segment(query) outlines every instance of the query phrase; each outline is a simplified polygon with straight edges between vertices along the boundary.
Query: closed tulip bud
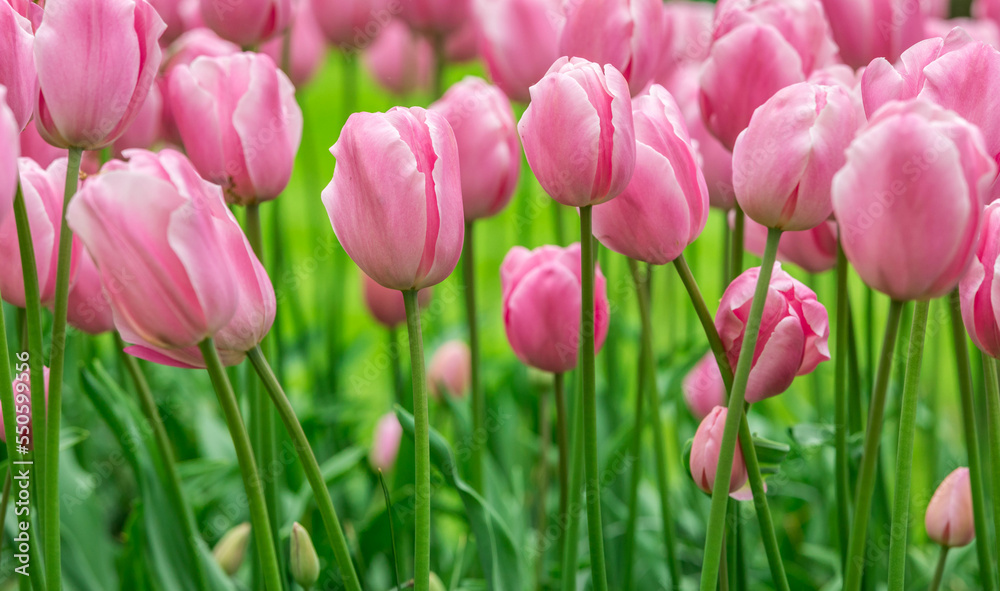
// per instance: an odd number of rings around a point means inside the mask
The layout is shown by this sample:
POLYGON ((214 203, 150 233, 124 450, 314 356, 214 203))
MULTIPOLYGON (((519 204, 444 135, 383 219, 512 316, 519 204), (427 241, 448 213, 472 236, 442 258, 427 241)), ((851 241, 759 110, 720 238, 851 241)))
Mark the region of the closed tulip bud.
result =
POLYGON ((467 394, 471 381, 471 355, 468 345, 463 341, 453 340, 447 342, 439 347, 432 357, 427 370, 428 389, 431 395, 439 400, 445 395, 455 398, 462 398, 467 394))
POLYGON ((470 0, 404 0, 401 5, 400 16, 409 26, 415 30, 430 36, 443 35, 459 29, 470 16, 470 0))
POLYGON ((293 522, 290 540, 290 559, 289 570, 296 583, 306 589, 312 588, 319 579, 319 559, 308 531, 297 522, 293 522))
POLYGON ((925 14, 914 2, 901 2, 894 0, 822 0, 834 39, 838 45, 841 59, 852 68, 864 67, 875 58, 885 58, 894 63, 903 51, 923 39, 925 14))
POLYGON ((237 2, 230 0, 200 0, 200 14, 205 24, 221 37, 246 48, 255 46, 283 32, 291 20, 292 0, 241 0, 237 2))
POLYGON ((165 76, 169 75, 174 68, 191 64, 199 57, 223 57, 240 53, 241 49, 238 45, 223 39, 207 28, 195 28, 186 32, 173 42, 166 51, 163 61, 163 71, 165 76))
POLYGON ((113 146, 114 157, 120 158, 125 150, 136 148, 144 149, 149 148, 163 137, 163 99, 159 84, 153 84, 135 120, 115 142, 113 146))
POLYGON ((972 494, 969 469, 962 467, 955 470, 939 485, 927 507, 925 518, 925 527, 929 538, 940 545, 947 547, 962 547, 974 541, 975 533, 972 494))
POLYGON ((833 205, 845 254, 865 284, 900 301, 936 298, 955 288, 973 257, 984 197, 996 175, 996 164, 986 151, 980 130, 955 114, 918 98, 912 101, 891 103, 878 112, 847 150, 847 162, 833 179, 833 205))
POLYGON ((600 66, 587 60, 563 57, 556 61, 542 79, 530 89, 532 101, 519 122, 518 128, 528 162, 546 193, 558 202, 571 207, 582 207, 600 204, 618 195, 627 187, 635 168, 636 148, 630 95, 624 76, 612 66, 600 66))
POLYGON ((982 350, 993 357, 1000 357, 1000 295, 1000 273, 997 273, 997 260, 1000 255, 1000 201, 995 201, 985 209, 977 245, 972 263, 959 284, 961 307, 965 326, 974 343, 982 350))
POLYGON ((714 355, 710 351, 691 369, 682 382, 682 390, 685 402, 692 415, 699 420, 703 419, 715 408, 725 404, 726 392, 721 373, 714 355))
POLYGON ((4 57, 0 62, 0 87, 6 87, 5 101, 12 113, 19 129, 23 129, 32 117, 38 85, 33 55, 34 33, 31 21, 16 10, 7 2, 0 2, 0 52, 4 57))
POLYGON ((417 107, 405 108, 396 107, 385 113, 356 113, 351 115, 331 151, 337 161, 332 181, 323 192, 323 199, 336 235, 347 253, 367 275, 385 287, 400 290, 421 289, 441 282, 451 274, 460 257, 464 235, 464 223, 457 147, 452 130, 442 115, 417 107))
POLYGON ((396 461, 403 432, 402 428, 395 414, 391 412, 382 416, 377 423, 374 433, 372 445, 369 456, 369 461, 374 468, 386 472, 392 469, 396 461))
POLYGON ((51 145, 40 136, 35 124, 31 123, 22 130, 19 137, 20 147, 20 155, 34 161, 41 167, 46 168, 53 162, 59 158, 66 156, 66 151, 51 145))
MULTIPOLYGON (((394 328, 406 322, 406 315, 404 299, 400 291, 384 287, 363 273, 361 273, 361 278, 364 301, 373 318, 378 322, 388 328, 394 328)), ((418 292, 418 304, 421 309, 426 308, 430 303, 434 288, 428 287, 418 292)))
POLYGON ((70 288, 68 299, 68 323, 75 328, 88 334, 95 335, 111 331, 115 328, 113 315, 108 298, 103 291, 99 272, 94 262, 86 250, 81 248, 79 254, 73 282, 70 288))
MULTIPOLYGON (((777 253, 777 260, 797 265, 809 273, 821 273, 835 268, 837 256, 837 227, 835 222, 828 220, 810 230, 786 232, 781 235, 777 253)), ((744 230, 745 249, 756 256, 762 257, 766 243, 767 229, 750 219, 746 219, 744 230)), ((730 225, 733 225, 733 216, 730 216, 730 225)))
MULTIPOLYGON (((34 427, 32 420, 32 401, 30 377, 30 370, 26 370, 17 374, 12 384, 15 422, 16 426, 28 425, 26 448, 33 449, 34 435, 32 431, 34 427)), ((47 408, 49 389, 49 368, 43 366, 44 395, 47 408)), ((0 409, 0 441, 7 443, 5 424, 1 406, 0 409)), ((17 433, 16 442, 22 442, 23 434, 17 433)))
POLYGON ((345 52, 366 48, 400 10, 402 0, 308 0, 317 23, 328 43, 345 52))
POLYGON ((653 85, 647 94, 633 99, 633 113, 637 143, 635 170, 628 187, 616 198, 594 208, 593 233, 600 242, 612 250, 634 259, 654 264, 665 264, 677 258, 701 233, 707 220, 709 205, 708 190, 680 110, 670 93, 658 85, 653 85))
POLYGON ((432 45, 426 38, 415 33, 402 21, 394 20, 387 24, 363 54, 363 62, 371 75, 381 86, 397 95, 404 95, 417 91, 426 90, 430 88, 434 65, 434 57, 432 45))
POLYGON ((479 49, 490 77, 512 100, 527 103, 530 99, 529 88, 538 82, 559 57, 559 36, 562 20, 562 5, 560 0, 475 0, 474 6, 479 26, 479 49))
POLYGON ((147 0, 96 0, 92 2, 77 2, 70 0, 55 0, 47 3, 44 18, 35 35, 34 58, 40 88, 35 111, 40 134, 49 142, 61 148, 73 147, 91 150, 105 147, 122 135, 138 115, 160 66, 161 54, 158 39, 166 26, 147 0))
MULTIPOLYGON (((722 406, 716 406, 702 420, 693 439, 690 458, 690 473, 698 487, 707 494, 712 494, 716 476, 727 414, 727 408, 722 406)), ((734 455, 729 493, 733 493, 741 489, 748 480, 748 476, 741 445, 737 443, 734 455)))
MULTIPOLYGON (((813 371, 819 363, 830 359, 828 344, 829 326, 827 312, 813 291, 781 269, 780 263, 776 263, 766 297, 760 329, 746 392, 746 402, 755 403, 786 391, 797 375, 804 375, 813 371)), ((715 320, 715 324, 725 348, 731 367, 736 367, 740 352, 760 267, 755 267, 744 272, 733 281, 723 294, 715 320)))
POLYGON ((216 561, 225 573, 231 577, 238 571, 244 560, 251 533, 251 523, 244 522, 227 531, 217 543, 213 549, 213 555, 216 561))
MULTIPOLYGON (((322 65, 326 56, 326 41, 313 13, 310 0, 296 0, 294 4, 293 17, 290 31, 289 60, 288 76, 297 88, 301 88, 311 81, 322 65)), ((261 52, 268 54, 276 64, 282 64, 284 60, 284 37, 280 36, 262 45, 261 52)))
POLYGON ((495 215, 508 204, 517 185, 521 162, 520 146, 510 102, 500 90, 475 77, 468 77, 449 89, 430 109, 439 113, 449 122, 455 134, 459 154, 464 212, 466 222, 495 215))
POLYGON ((4 226, 5 220, 12 210, 18 182, 18 158, 20 154, 21 144, 18 137, 20 128, 12 112, 5 102, 6 92, 4 87, 0 84, 0 229, 4 226))
MULTIPOLYGON (((504 327, 511 347, 522 362, 530 366, 553 373, 563 373, 576 367, 580 342, 581 290, 581 253, 579 243, 567 247, 543 246, 531 251, 519 246, 512 248, 505 257, 500 269, 502 290, 504 327)), ((599 352, 607 335, 609 318, 609 306, 606 290, 606 281, 599 267, 595 263, 594 329, 595 354, 599 352)))
POLYGON ((172 114, 189 157, 203 177, 224 187, 228 202, 245 206, 276 198, 287 186, 301 138, 303 122, 301 110, 296 102, 294 86, 267 55, 242 53, 226 57, 197 59, 189 66, 177 66, 170 75, 169 94, 172 114))
POLYGON ((733 151, 734 188, 737 201, 749 218, 767 227, 791 231, 809 230, 824 222, 832 213, 830 190, 832 177, 845 162, 844 152, 854 136, 857 125, 854 106, 848 93, 838 86, 821 86, 805 82, 793 85, 779 91, 755 112, 747 129, 739 135, 733 151))

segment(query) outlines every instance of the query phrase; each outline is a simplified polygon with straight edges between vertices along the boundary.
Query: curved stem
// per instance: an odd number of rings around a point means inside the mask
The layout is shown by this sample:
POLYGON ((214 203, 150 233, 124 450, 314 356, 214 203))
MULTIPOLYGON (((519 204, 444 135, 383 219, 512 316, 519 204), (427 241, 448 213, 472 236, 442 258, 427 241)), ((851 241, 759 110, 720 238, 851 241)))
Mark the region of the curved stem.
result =
POLYGON ((892 512, 892 523, 890 531, 889 562, 889 591, 901 591, 904 587, 913 453, 913 446, 916 430, 918 394, 917 390, 920 374, 929 305, 929 300, 915 302, 901 403, 895 475, 896 479, 892 512))
POLYGON ((488 448, 488 433, 484 427, 486 410, 484 396, 480 382, 480 355, 476 309, 474 239, 474 222, 466 222, 462 255, 462 263, 465 304, 469 339, 471 374, 470 387, 471 391, 472 431, 478 438, 482 433, 487 439, 482 445, 474 445, 470 461, 470 483, 477 492, 483 492, 483 463, 482 452, 484 448, 488 448))
POLYGON ((416 591, 429 591, 430 569, 430 517, 431 501, 429 443, 429 417, 422 337, 418 303, 416 290, 407 290, 403 292, 406 311, 411 361, 411 368, 413 392, 415 460, 415 489, 416 493, 415 514, 415 546, 414 587, 416 591))
POLYGON ((841 569, 845 568, 849 533, 850 507, 850 482, 848 440, 847 435, 848 397, 847 393, 849 332, 848 303, 848 262, 842 247, 838 241, 836 270, 837 292, 836 315, 835 404, 835 463, 838 536, 840 548, 841 569))
POLYGON ((989 425, 988 433, 990 448, 992 473, 992 491, 994 530, 996 534, 997 543, 1000 544, 1000 387, 998 383, 996 368, 996 360, 991 357, 984 355, 984 369, 986 380, 987 413, 989 425))
MULTIPOLYGON (((564 373, 555 373, 554 378, 554 395, 556 403, 556 435, 559 454, 558 467, 559 493, 559 502, 558 525, 561 537, 565 535, 566 520, 568 515, 569 501, 569 463, 568 420, 564 389, 564 373)), ((562 548, 561 538, 557 547, 562 548)))
POLYGON ((942 582, 948 556, 949 548, 943 545, 941 549, 933 577, 932 581, 927 591, 938 591, 942 582))
POLYGON ((844 591, 858 591, 865 566, 864 550, 868 534, 868 523, 870 518, 887 390, 891 370, 893 354, 901 317, 903 302, 893 300, 890 305, 883 344, 873 389, 863 450, 862 461, 855 494, 855 505, 849 540, 847 566, 844 591))
POLYGON ((268 516, 261 480, 253 454, 251 443, 241 416, 235 395, 212 339, 208 338, 198 345, 203 356, 233 441, 247 497, 255 544, 262 567, 266 591, 280 591, 282 587, 279 565, 268 516))
POLYGON ((305 475, 313 491, 314 497, 333 549, 335 558, 348 591, 361 591, 360 583, 352 562, 346 539, 320 468, 306 435, 283 389, 259 347, 248 352, 248 357, 270 396, 301 461, 305 475))
POLYGON ((578 552, 579 523, 580 509, 579 502, 582 482, 584 475, 583 457, 584 453, 584 418, 581 401, 573 405, 572 428, 573 451, 569 459, 572 465, 569 486, 568 512, 566 522, 562 525, 565 529, 565 534, 563 539, 560 591, 576 591, 576 575, 578 552))

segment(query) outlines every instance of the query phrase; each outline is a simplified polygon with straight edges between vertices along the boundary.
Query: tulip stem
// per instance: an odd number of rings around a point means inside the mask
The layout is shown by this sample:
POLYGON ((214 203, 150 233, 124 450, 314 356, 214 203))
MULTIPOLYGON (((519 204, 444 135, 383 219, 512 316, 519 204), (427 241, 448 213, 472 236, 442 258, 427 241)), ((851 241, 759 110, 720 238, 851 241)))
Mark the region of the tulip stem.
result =
POLYGON ((849 335, 848 300, 848 261, 841 245, 838 240, 836 271, 837 287, 835 385, 835 459, 837 515, 841 568, 845 569, 849 534, 850 508, 850 477, 847 439, 848 394, 847 396, 849 335))
POLYGON ((580 207, 581 231, 581 342, 580 349, 583 411, 584 409, 586 497, 593 591, 607 591, 607 581, 602 522, 600 481, 597 439, 597 412, 595 378, 594 284, 594 250, 592 232, 592 206, 580 207))
POLYGON ((923 300, 915 303, 902 393, 895 474, 896 478, 890 535, 889 560, 889 591, 902 591, 904 586, 912 472, 913 445, 915 437, 918 394, 917 390, 920 374, 929 306, 929 300, 923 300))
POLYGON ((583 410, 581 402, 577 401, 573 406, 572 425, 571 423, 573 447, 572 453, 569 457, 572 466, 568 490, 569 494, 566 521, 560 525, 565 528, 562 550, 562 563, 560 571, 561 580, 560 591, 576 591, 576 578, 579 541, 579 520, 580 510, 579 501, 584 473, 583 459, 584 451, 584 437, 583 410))
POLYGON ((280 570, 262 486, 262 482, 253 453, 250 439, 240 413, 239 406, 227 375, 212 339, 208 337, 198 345, 203 356, 233 441, 247 497, 255 543, 262 568, 263 577, 267 591, 280 591, 282 587, 280 570))
POLYGON ((976 535, 975 540, 978 555, 982 588, 986 591, 996 590, 994 579, 993 562, 994 555, 990 550, 990 538, 984 496, 982 467, 977 432, 973 390, 966 332, 962 317, 958 292, 956 289, 949 297, 952 329, 958 369, 964 431, 968 453, 975 531, 976 535))
POLYGON ((261 381, 264 385, 291 439, 313 492, 314 498, 327 531, 341 575, 349 591, 361 591, 361 586, 353 564, 347 542, 328 489, 311 446, 290 402, 259 346, 248 352, 248 356, 261 381))
POLYGON ((998 386, 996 361, 991 357, 984 355, 984 368, 986 380, 986 391, 988 422, 990 426, 988 430, 992 470, 992 494, 994 527, 997 543, 1000 544, 1000 390, 998 386))
POLYGON ((730 273, 729 280, 730 282, 740 275, 743 271, 745 220, 745 215, 739 205, 734 202, 734 210, 735 214, 734 229, 731 238, 730 273))
MULTIPOLYGON (((666 461, 666 439, 662 423, 656 378, 656 365, 653 353, 651 308, 649 298, 649 292, 646 288, 647 283, 651 281, 651 273, 643 277, 637 261, 629 258, 629 265, 637 292, 642 330, 640 352, 642 359, 641 365, 645 372, 644 384, 649 394, 650 415, 654 439, 654 454, 657 480, 660 491, 660 505, 667 564, 673 588, 681 587, 680 570, 677 557, 673 518, 669 497, 670 488, 668 467, 666 461)), ((633 459, 638 467, 638 455, 633 459)))
POLYGON ((430 571, 430 524, 431 502, 429 442, 429 414, 419 307, 417 290, 404 290, 403 294, 406 311, 410 353, 413 394, 415 458, 415 538, 414 587, 416 591, 429 591, 430 571))
POLYGON ((855 495, 855 505, 849 540, 847 565, 844 591, 858 591, 865 566, 864 550, 868 535, 868 523, 870 519, 887 391, 892 365, 892 360, 904 303, 896 300, 891 301, 882 348, 871 399, 861 465, 855 495))
MULTIPOLYGON (((644 422, 644 400, 646 392, 645 384, 647 373, 645 368, 646 358, 644 349, 646 341, 642 340, 641 345, 641 352, 638 362, 638 369, 635 411, 630 454, 632 462, 632 470, 629 484, 628 501, 628 514, 626 524, 624 546, 623 589, 633 589, 634 552, 638 512, 638 492, 642 471, 641 461, 642 441, 642 433, 644 422)), ((630 258, 630 268, 633 262, 630 258)))
POLYGON ((405 409, 407 406, 404 402, 405 392, 404 394, 403 374, 401 366, 401 356, 398 348, 399 346, 398 341, 397 328, 395 326, 388 328, 387 333, 389 341, 389 355, 392 361, 393 371, 393 384, 396 402, 405 409))
POLYGON ((480 382, 480 353, 477 316, 476 311, 474 238, 474 222, 466 221, 465 228, 462 261, 465 305, 467 321, 470 353, 471 377, 470 381, 473 435, 478 439, 481 433, 486 440, 480 445, 473 446, 470 462, 470 479, 472 487, 478 492, 483 492, 483 448, 489 445, 488 434, 484 428, 485 418, 485 401, 480 382))
MULTIPOLYGON (((564 373, 555 373, 554 378, 554 394, 556 405, 556 435, 559 454, 558 469, 559 491, 559 501, 558 526, 564 537, 569 504, 569 464, 568 419, 564 388, 564 373)), ((562 548, 561 542, 557 547, 562 548)))
POLYGON ((947 557, 950 549, 946 546, 942 546, 941 549, 933 577, 930 585, 927 591, 938 591, 942 581, 947 561, 947 557))
POLYGON ((695 309, 697 317, 701 323, 715 358, 720 369, 727 368, 723 373, 727 395, 732 387, 732 376, 725 348, 715 327, 713 318, 690 268, 687 263, 682 253, 673 262, 676 269, 695 309))

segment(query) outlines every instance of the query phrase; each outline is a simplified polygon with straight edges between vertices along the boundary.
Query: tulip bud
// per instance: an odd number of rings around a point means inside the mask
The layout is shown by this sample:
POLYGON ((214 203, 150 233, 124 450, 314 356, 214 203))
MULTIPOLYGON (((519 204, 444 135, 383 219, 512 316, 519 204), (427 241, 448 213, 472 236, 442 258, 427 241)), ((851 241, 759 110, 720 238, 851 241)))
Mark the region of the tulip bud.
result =
POLYGON ((429 36, 444 35, 459 29, 470 16, 470 0, 403 0, 401 8, 400 17, 414 29, 429 36))
POLYGON ((403 432, 402 428, 395 414, 391 412, 382 416, 376 425, 371 449, 369 455, 369 461, 374 468, 386 472, 392 469, 396 461, 403 432))
POLYGON ((165 54, 163 61, 163 68, 164 76, 168 76, 175 67, 191 65, 198 57, 223 57, 240 53, 240 47, 232 42, 223 39, 207 28, 195 28, 186 32, 170 45, 165 54))
POLYGON ((713 354, 709 352, 691 369, 682 382, 682 390, 685 402, 688 408, 695 417, 700 420, 707 416, 713 408, 724 405, 726 397, 725 387, 719 367, 713 354))
POLYGON ((400 0, 309 0, 315 20, 329 44, 336 47, 345 53, 368 47, 401 8, 400 0))
MULTIPOLYGON (((576 243, 567 247, 543 246, 531 251, 519 246, 512 248, 505 257, 500 269, 502 290, 504 327, 511 347, 522 362, 530 366, 553 373, 567 372, 577 366, 580 337, 581 295, 581 260, 580 245, 576 243)), ((604 275, 595 263, 594 339, 595 353, 599 352, 607 335, 609 318, 609 308, 604 275)))
MULTIPOLYGON (((15 422, 16 426, 28 426, 27 442, 26 446, 29 450, 33 448, 34 435, 32 431, 35 426, 32 421, 32 398, 30 378, 30 370, 26 370, 17 374, 12 384, 15 422)), ((47 408, 49 389, 49 368, 43 366, 44 394, 47 408)), ((5 425, 1 406, 0 409, 0 441, 7 443, 5 425)), ((16 438, 18 442, 22 442, 22 434, 19 433, 16 438)))
POLYGON ((427 39, 413 32, 401 20, 392 20, 387 24, 370 45, 363 55, 363 62, 371 75, 380 85, 396 95, 404 95, 414 92, 430 89, 434 65, 433 48, 427 39))
POLYGON ((562 4, 559 0, 475 0, 475 8, 480 29, 479 48, 492 81, 512 99, 524 103, 530 102, 529 88, 540 80, 560 55, 558 47, 562 4))
POLYGON ((995 357, 1000 357, 1000 319, 997 314, 998 308, 994 292, 1000 297, 1000 273, 996 272, 997 259, 1000 258, 1000 201, 993 201, 985 210, 974 257, 968 270, 960 281, 959 290, 963 318, 966 329, 976 346, 989 355, 995 357))
POLYGON ((224 534, 213 549, 213 555, 216 561, 226 574, 231 577, 235 575, 243 563, 250 538, 251 523, 245 522, 234 527, 224 534))
MULTIPOLYGON (((834 268, 837 260, 837 227, 835 222, 828 220, 809 230, 785 232, 781 235, 777 253, 777 260, 797 265, 808 272, 818 274, 834 268)), ((761 258, 766 245, 767 229, 750 219, 746 219, 744 229, 745 250, 761 258)), ((733 226, 735 216, 730 216, 730 225, 733 226)))
MULTIPOLYGON (((297 88, 305 86, 316 74, 323 63, 327 52, 326 41, 313 13, 312 5, 309 0, 296 0, 293 5, 293 18, 290 31, 289 58, 287 75, 297 88)), ((270 56, 275 64, 284 64, 284 36, 279 36, 261 46, 261 52, 270 56)), ((328 2, 328 4, 335 4, 338 2, 328 2)))
POLYGON ((636 148, 630 95, 626 81, 620 72, 611 66, 601 66, 583 59, 563 57, 556 61, 542 79, 530 89, 532 101, 519 122, 518 128, 529 165, 543 188, 557 202, 574 208, 600 204, 620 194, 626 188, 635 168, 636 148))
POLYGON ((923 38, 925 15, 913 2, 899 2, 895 0, 822 0, 834 39, 838 46, 841 59, 852 68, 859 68, 868 65, 874 58, 883 58, 895 63, 902 52, 923 38))
MULTIPOLYGON (((404 299, 400 291, 384 287, 379 284, 363 273, 360 273, 363 290, 363 295, 366 306, 375 320, 388 328, 394 328, 406 322, 406 313, 404 299)), ((418 292, 418 304, 421 309, 427 308, 433 294, 433 288, 429 287, 418 292)))
POLYGON ((308 531, 297 522, 293 522, 290 544, 290 560, 289 569, 294 580, 305 589, 309 589, 315 585, 318 580, 320 566, 318 557, 308 531))
POLYGON ((0 2, 0 52, 4 57, 0 62, 0 87, 6 87, 6 96, 2 97, 12 113, 18 130, 23 129, 32 117, 37 86, 37 78, 33 56, 34 33, 31 21, 18 12, 9 2, 0 2))
POLYGON ((466 396, 471 380, 471 355, 468 345, 463 341, 453 340, 445 343, 432 356, 427 372, 428 390, 433 397, 440 400, 443 394, 447 395, 453 398, 460 398, 466 396))
POLYGON ((367 275, 385 287, 401 290, 421 289, 441 282, 452 272, 460 256, 464 235, 464 223, 457 147, 452 130, 442 115, 417 107, 408 109, 396 107, 385 113, 355 113, 351 115, 331 151, 337 161, 332 181, 323 192, 323 199, 336 235, 347 253, 367 275))
POLYGON ((955 470, 939 485, 927 507, 925 518, 925 526, 929 538, 944 547, 962 547, 972 542, 975 536, 974 518, 969 468, 962 467, 955 470))
POLYGON ((980 130, 957 115, 921 99, 891 103, 879 111, 848 148, 846 165, 834 176, 832 188, 834 210, 845 254, 865 284, 900 301, 934 298, 946 294, 957 285, 973 256, 984 197, 996 174, 997 166, 986 150, 980 130))
POLYGON ((283 32, 290 22, 292 10, 292 0, 241 0, 237 2, 230 0, 200 0, 201 16, 205 24, 221 37, 245 48, 255 46, 283 32))
MULTIPOLYGON (((701 422, 696 432, 692 445, 690 459, 690 474, 699 488, 708 494, 712 494, 716 476, 727 414, 727 408, 720 406, 715 406, 701 422)), ((747 481, 748 476, 741 445, 737 443, 734 456, 729 493, 733 493, 741 489, 747 481)))
POLYGON ((7 217, 12 210, 18 182, 18 159, 20 152, 19 132, 20 128, 12 112, 7 105, 5 101, 7 94, 5 88, 0 84, 0 228, 2 228, 7 217))

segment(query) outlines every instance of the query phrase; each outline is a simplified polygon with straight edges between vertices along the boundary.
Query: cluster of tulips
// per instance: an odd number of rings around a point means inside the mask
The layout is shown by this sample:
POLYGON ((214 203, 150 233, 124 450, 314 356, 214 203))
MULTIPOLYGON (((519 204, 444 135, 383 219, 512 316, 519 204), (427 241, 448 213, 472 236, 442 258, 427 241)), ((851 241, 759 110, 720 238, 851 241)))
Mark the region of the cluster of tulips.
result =
MULTIPOLYGON (((628 259, 640 317, 639 369, 632 451, 638 456, 647 420, 653 433, 664 560, 672 589, 698 580, 701 588, 790 589, 760 459, 767 445, 748 426, 752 406, 788 391, 795 379, 834 359, 835 471, 826 475, 836 492, 835 538, 842 589, 858 591, 873 559, 866 549, 880 457, 891 464, 891 533, 886 557, 889 590, 906 589, 919 377, 931 300, 949 298, 968 463, 944 480, 926 508, 926 534, 942 548, 931 588, 942 585, 949 549, 976 542, 979 588, 996 591, 1000 526, 1000 391, 994 358, 1000 358, 1000 208, 997 160, 1000 156, 1000 1, 977 0, 973 19, 947 19, 947 2, 908 0, 720 0, 717 4, 646 0, 0 0, 0 294, 23 318, 20 350, 10 346, 0 323, 2 431, 9 461, 29 466, 32 510, 16 512, 17 530, 33 533, 22 549, 32 570, 24 583, 35 591, 62 589, 59 469, 68 326, 90 335, 112 332, 165 466, 163 487, 184 533, 192 589, 212 590, 251 535, 261 589, 317 586, 321 568, 305 527, 279 533, 273 491, 257 467, 274 463, 273 417, 280 418, 311 488, 344 587, 364 588, 329 488, 300 421, 268 359, 278 302, 265 263, 261 208, 287 190, 306 123, 295 93, 316 74, 330 48, 362 57, 372 76, 394 94, 432 93, 433 105, 350 114, 331 150, 335 173, 320 197, 342 248, 364 274, 364 300, 378 323, 407 329, 413 390, 376 427, 370 463, 386 473, 403 461, 413 466, 412 586, 419 591, 442 587, 432 568, 432 447, 438 451, 427 399, 469 395, 472 433, 488 438, 489 397, 482 382, 473 237, 479 221, 502 212, 522 182, 522 155, 545 195, 579 213, 579 242, 509 250, 499 268, 504 331, 518 361, 553 378, 558 463, 559 589, 577 588, 579 499, 585 503, 590 587, 637 589, 631 562, 615 578, 606 565, 595 359, 606 342, 614 304, 595 254, 601 246, 628 259), (154 397, 138 361, 208 371, 235 448, 252 525, 223 540, 208 566, 154 397), (683 381, 684 401, 701 424, 683 455, 692 481, 671 485, 654 347, 650 273, 667 263, 676 268, 709 349, 683 381), (873 372, 861 456, 851 455, 849 437, 854 324, 848 286, 851 268, 864 285, 890 298, 881 355, 873 372), (461 262, 468 339, 442 345, 425 371, 420 310, 461 262), (727 286, 713 315, 683 254, 705 230, 711 206, 726 211, 726 258, 717 262, 727 286), (711 497, 700 569, 680 567, 670 486, 696 486, 711 497), (729 581, 737 502, 753 502, 770 582, 729 581), (881 450, 897 337, 908 302, 914 302, 892 457, 881 450), (827 306, 781 262, 818 274, 836 268, 834 351, 827 306), (980 450, 968 338, 983 351, 988 450, 980 450), (445 65, 481 56, 490 81, 472 75, 444 89, 445 65), (226 368, 247 362, 262 383, 240 404, 226 368), (761 267, 743 268, 744 249, 762 258, 761 267), (277 538, 291 539, 287 573, 277 538), (413 439, 412 456, 399 455, 405 431, 413 439)), ((462 471, 473 499, 487 497, 488 445, 474 445, 462 471)), ((510 590, 495 571, 485 540, 478 541, 489 588, 510 590)), ((636 538, 637 464, 624 544, 636 538)))

